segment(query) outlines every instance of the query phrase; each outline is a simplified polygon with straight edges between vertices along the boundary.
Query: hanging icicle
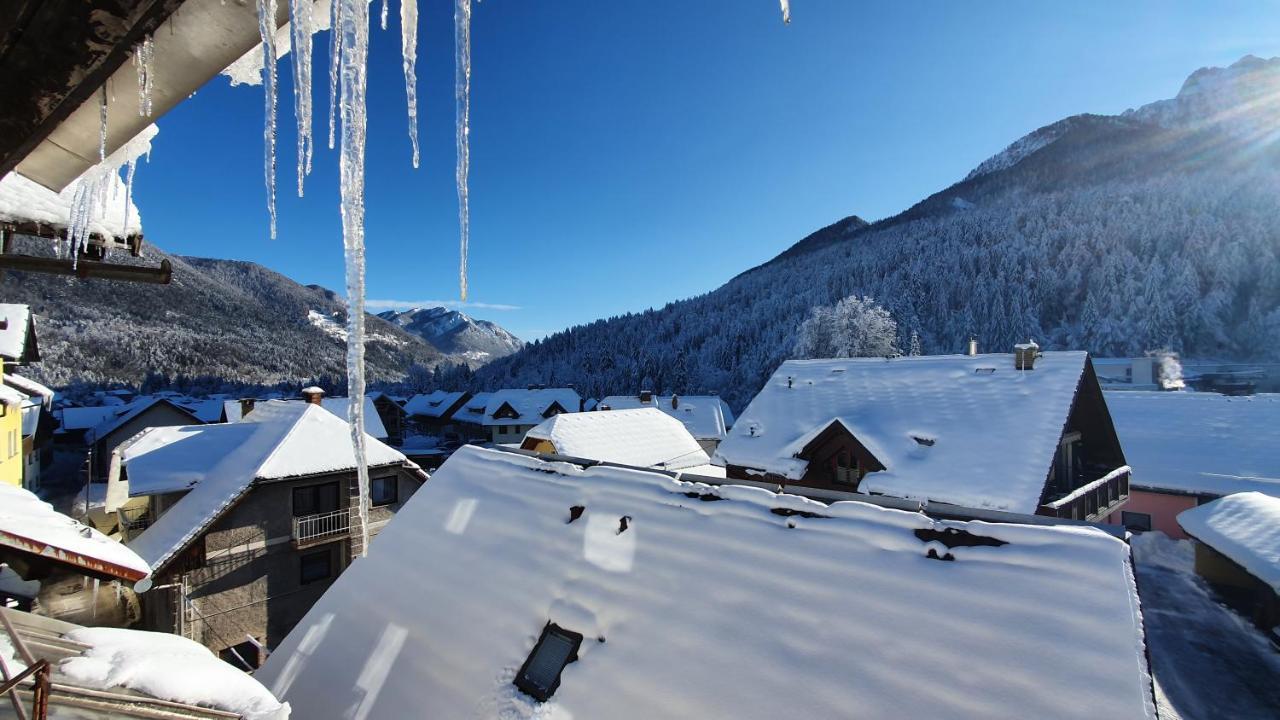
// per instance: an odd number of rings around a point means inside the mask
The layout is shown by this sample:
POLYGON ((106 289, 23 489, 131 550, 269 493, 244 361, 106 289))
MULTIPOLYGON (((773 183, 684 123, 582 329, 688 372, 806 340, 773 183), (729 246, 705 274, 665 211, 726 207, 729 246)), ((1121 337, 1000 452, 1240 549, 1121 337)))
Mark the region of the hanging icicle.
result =
POLYGON ((469 107, 470 85, 470 36, 471 0, 455 0, 455 42, 456 62, 455 85, 456 115, 456 138, 457 152, 456 181, 459 206, 460 242, 460 260, 459 275, 461 300, 466 302, 468 294, 469 199, 468 181, 469 169, 469 107))
POLYGON ((412 166, 418 168, 420 159, 417 123, 416 63, 418 12, 417 0, 401 0, 400 11, 400 18, 402 29, 402 61, 405 81, 408 116, 408 130, 412 148, 412 166))
POLYGON ((152 36, 147 36, 133 48, 133 59, 138 81, 138 110, 139 116, 148 117, 152 115, 152 93, 154 82, 153 72, 154 42, 152 36))
POLYGON ((297 128, 297 185, 299 198, 304 196, 304 179, 311 171, 313 148, 312 123, 312 53, 314 18, 314 0, 289 0, 292 49, 292 65, 294 72, 294 99, 297 128))
POLYGON ((329 149, 335 149, 335 129, 338 99, 337 94, 339 71, 343 47, 343 35, 341 31, 342 13, 344 4, 343 0, 331 0, 331 36, 329 74, 329 122, 328 145, 329 149))
POLYGON ((108 108, 107 87, 104 82, 101 93, 100 112, 99 155, 99 162, 105 161, 106 157, 107 132, 108 118, 108 108))
POLYGON ((790 11, 789 0, 780 0, 781 6, 782 15, 784 24, 790 24, 790 11))
POLYGON ((276 160, 275 148, 276 144, 277 84, 277 73, 275 39, 277 4, 276 0, 258 0, 257 5, 259 30, 262 43, 265 111, 264 128, 264 170, 267 193, 267 200, 270 219, 270 238, 276 239, 276 196, 275 192, 276 160))
POLYGON ((341 207, 346 274, 347 308, 347 353, 348 397, 355 399, 347 404, 356 459, 359 496, 358 511, 361 529, 361 557, 367 553, 369 537, 369 482, 365 443, 363 404, 365 389, 364 364, 365 299, 364 212, 364 185, 366 126, 366 92, 369 16, 367 0, 338 0, 342 5, 340 25, 335 26, 334 33, 342 35, 341 72, 341 140, 340 159, 341 207))
POLYGON ((388 7, 389 3, 388 0, 382 0, 381 9, 380 24, 381 30, 386 31, 388 27, 388 7))
POLYGON ((123 235, 127 238, 130 219, 130 213, 132 206, 132 194, 133 182, 136 170, 137 158, 132 158, 127 162, 126 169, 125 192, 124 221, 123 224, 123 235))

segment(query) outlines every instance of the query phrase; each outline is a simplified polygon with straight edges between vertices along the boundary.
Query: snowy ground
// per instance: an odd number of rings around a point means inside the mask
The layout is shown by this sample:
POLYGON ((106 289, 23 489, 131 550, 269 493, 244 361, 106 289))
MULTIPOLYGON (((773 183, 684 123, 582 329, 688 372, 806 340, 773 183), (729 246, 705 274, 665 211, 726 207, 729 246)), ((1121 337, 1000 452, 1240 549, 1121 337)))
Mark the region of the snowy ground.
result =
POLYGON ((1212 590, 1194 574, 1192 544, 1188 541, 1174 541, 1159 533, 1147 533, 1134 539, 1133 545, 1147 637, 1157 688, 1157 699, 1162 720, 1208 720, 1227 717, 1237 720, 1269 719, 1280 717, 1280 653, 1244 618, 1218 602, 1212 590))

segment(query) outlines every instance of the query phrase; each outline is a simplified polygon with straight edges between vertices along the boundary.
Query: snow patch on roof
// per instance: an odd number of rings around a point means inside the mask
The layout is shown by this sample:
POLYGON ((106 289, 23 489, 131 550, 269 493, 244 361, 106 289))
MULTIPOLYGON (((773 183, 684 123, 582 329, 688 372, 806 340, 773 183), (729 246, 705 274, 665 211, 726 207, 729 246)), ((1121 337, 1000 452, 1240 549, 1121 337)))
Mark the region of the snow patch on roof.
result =
POLYGON ((580 397, 577 392, 570 388, 543 388, 541 389, 503 389, 488 395, 483 424, 487 426, 504 425, 526 425, 540 423, 544 418, 544 414, 557 402, 564 412, 577 412, 580 407, 580 397), (500 410, 504 404, 514 409, 517 414, 516 418, 495 418, 494 414, 500 410))
POLYGON ((460 392, 450 392, 442 390, 437 390, 427 394, 418 394, 411 398, 404 406, 405 414, 432 418, 440 418, 466 393, 460 392))
POLYGON ((1227 496, 1181 513, 1176 518, 1186 532, 1236 563, 1280 594, 1280 499, 1256 492, 1244 492, 1227 496))
POLYGON ((658 473, 604 466, 585 468, 466 446, 453 455, 373 542, 368 556, 346 569, 255 675, 304 717, 328 716, 333 708, 359 708, 368 719, 413 717, 557 717, 630 719, 688 717, 945 717, 954 720, 1001 717, 1076 719, 1155 717, 1127 545, 1096 529, 935 522, 923 515, 846 501, 828 505, 748 487, 717 487, 679 482, 658 473), (548 621, 585 636, 551 701, 538 705, 512 688, 512 679, 548 621), (919 539, 913 531, 946 528, 998 539, 1003 547, 947 547, 919 539), (779 516, 771 509, 792 506, 828 517, 779 516), (925 556, 935 544, 956 558, 946 563, 925 556), (363 682, 333 682, 361 667, 363 682), (572 505, 585 508, 571 523, 572 505))
POLYGON ((652 407, 635 409, 584 413, 563 413, 544 421, 527 432, 526 437, 551 442, 558 454, 634 466, 673 470, 681 470, 710 464, 709 458, 697 441, 679 421, 652 407))

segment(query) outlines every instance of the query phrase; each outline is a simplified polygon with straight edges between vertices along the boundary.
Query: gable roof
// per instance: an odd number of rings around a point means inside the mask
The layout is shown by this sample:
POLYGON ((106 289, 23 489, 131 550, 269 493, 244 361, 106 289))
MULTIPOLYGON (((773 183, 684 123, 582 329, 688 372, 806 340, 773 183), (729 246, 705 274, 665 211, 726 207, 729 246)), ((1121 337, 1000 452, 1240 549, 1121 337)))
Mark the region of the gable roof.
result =
POLYGON ((837 418, 887 469, 864 477, 858 491, 1031 514, 1035 512, 1088 360, 1087 352, 1045 352, 1032 371, 1016 371, 1012 354, 999 354, 817 360, 790 360, 783 363, 742 413, 716 452, 716 461, 798 479, 803 476, 809 462, 796 456, 814 436, 837 418))
POLYGON ((733 416, 726 403, 717 396, 677 396, 677 407, 673 408, 671 404, 671 396, 653 395, 651 402, 644 402, 638 395, 604 397, 597 405, 607 405, 612 410, 653 407, 681 421, 695 438, 702 440, 722 440, 733 423, 733 416))
MULTIPOLYGON (((356 463, 348 424, 322 408, 306 403, 287 401, 261 401, 243 422, 184 428, 154 428, 134 439, 121 455, 128 472, 131 495, 160 493, 193 488, 129 545, 158 570, 196 538, 258 480, 274 480, 355 469, 356 463)), ((404 455, 372 437, 365 436, 368 467, 410 463, 404 455)))
POLYGON ((639 409, 559 414, 544 421, 527 432, 526 439, 549 441, 561 455, 643 467, 678 470, 708 465, 710 460, 696 440, 680 422, 652 407, 639 409))
POLYGON ((404 406, 404 410, 408 415, 421 417, 446 419, 451 416, 450 412, 468 394, 463 392, 452 392, 437 390, 427 394, 418 394, 411 398, 404 406))
POLYGON ((55 510, 28 490, 0 483, 0 556, 14 552, 72 567, 86 574, 119 578, 131 581, 139 580, 150 573, 151 568, 137 553, 97 531, 55 510))
POLYGON ((504 389, 492 393, 487 400, 483 424, 487 426, 520 424, 527 425, 537 424, 545 420, 545 413, 557 403, 563 412, 577 412, 580 406, 580 397, 576 391, 570 388, 543 388, 539 389, 504 389), (494 416, 505 404, 515 411, 515 417, 507 418, 495 418, 494 416))
POLYGON ((1280 499, 1256 492, 1244 492, 1230 495, 1182 512, 1177 517, 1177 521, 1188 534, 1238 564, 1280 594, 1280 499))
POLYGON ((81 407, 67 407, 55 411, 55 415, 59 418, 60 423, 59 427, 62 432, 88 430, 107 421, 111 418, 129 411, 130 406, 122 404, 81 407))
POLYGON ((167 406, 187 416, 194 422, 199 423, 199 419, 189 410, 165 398, 141 398, 125 406, 118 406, 122 411, 108 417, 95 426, 86 435, 86 441, 90 443, 97 442, 144 413, 161 406, 167 406))
POLYGON ((1226 396, 1212 392, 1106 392, 1106 400, 1130 465, 1134 468, 1132 487, 1196 494, 1225 495, 1237 492, 1256 491, 1280 498, 1280 395, 1226 396))
POLYGON ((25 363, 39 361, 39 355, 35 332, 34 317, 28 305, 0 303, 0 359, 15 363, 25 363))
MULTIPOLYGON (((366 396, 364 403, 364 411, 365 433, 380 440, 386 440, 389 435, 374 404, 374 397, 366 396)), ((321 406, 344 422, 348 422, 349 397, 324 397, 321 402, 321 406)), ((221 417, 225 417, 227 422, 238 422, 244 419, 240 400, 224 400, 222 404, 221 417)), ((256 400, 253 410, 248 414, 250 418, 265 402, 284 402, 298 404, 306 404, 304 399, 274 400, 256 400)))
POLYGON ((369 555, 345 570, 254 675, 303 717, 320 717, 341 706, 368 720, 410 717, 490 717, 666 718, 681 717, 945 717, 955 720, 998 717, 1153 718, 1154 708, 1128 546, 1098 529, 943 522, 859 502, 819 503, 754 488, 683 483, 656 472, 605 466, 585 468, 466 446, 453 455, 371 544, 369 555), (585 636, 576 661, 565 668, 554 696, 541 707, 512 687, 512 679, 548 621, 585 636), (948 548, 937 538, 950 528, 1004 545, 948 548), (955 558, 948 563, 926 557, 930 549, 955 558), (370 588, 377 588, 377 612, 370 612, 370 588), (783 516, 795 510, 822 517, 783 516), (585 510, 570 522, 572 505, 585 510))

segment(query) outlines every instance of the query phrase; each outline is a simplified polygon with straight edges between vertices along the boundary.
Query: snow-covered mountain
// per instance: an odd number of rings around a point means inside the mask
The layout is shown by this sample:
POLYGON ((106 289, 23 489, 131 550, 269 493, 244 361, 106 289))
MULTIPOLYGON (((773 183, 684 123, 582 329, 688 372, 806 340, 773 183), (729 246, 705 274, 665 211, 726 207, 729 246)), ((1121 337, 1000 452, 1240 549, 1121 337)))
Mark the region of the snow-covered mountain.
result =
POLYGON ((1204 68, 1191 75, 1175 97, 1113 116, 1077 115, 1028 134, 984 162, 960 182, 930 196, 898 215, 869 225, 851 216, 817 231, 772 260, 699 297, 566 330, 479 370, 476 385, 504 386, 541 382, 573 383, 589 397, 638 391, 693 393, 719 392, 739 409, 781 361, 791 356, 798 328, 811 309, 854 294, 872 296, 897 319, 902 347, 915 332, 928 353, 958 352, 972 334, 985 350, 1004 351, 1031 337, 1048 349, 1083 348, 1102 355, 1131 355, 1166 347, 1195 357, 1280 358, 1280 140, 1280 60, 1247 57, 1227 68, 1204 68))
POLYGON ((379 313, 379 317, 426 341, 454 362, 463 362, 474 367, 517 352, 524 347, 523 341, 495 323, 485 320, 476 320, 463 313, 442 307, 416 308, 403 311, 390 310, 379 313))

